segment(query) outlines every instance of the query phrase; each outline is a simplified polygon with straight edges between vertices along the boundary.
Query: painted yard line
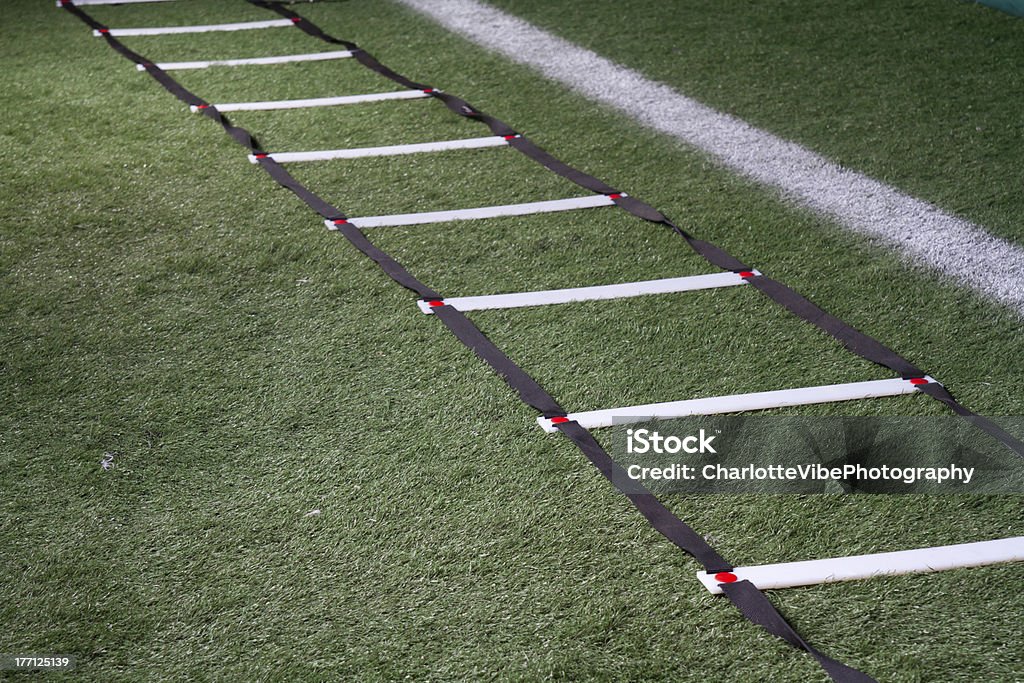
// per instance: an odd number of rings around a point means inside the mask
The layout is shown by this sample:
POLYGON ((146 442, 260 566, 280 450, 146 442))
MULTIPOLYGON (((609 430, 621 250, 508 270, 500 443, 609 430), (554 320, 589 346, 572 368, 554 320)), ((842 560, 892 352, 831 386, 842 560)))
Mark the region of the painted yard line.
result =
POLYGON ((292 26, 293 22, 288 19, 280 19, 278 20, 268 20, 208 25, 174 26, 162 27, 114 28, 103 30, 94 30, 93 35, 98 37, 106 34, 115 37, 145 36, 158 35, 181 34, 249 30, 292 26))
MULTIPOLYGON (((305 99, 214 104, 213 107, 222 112, 243 111, 260 111, 320 107, 393 100, 416 99, 430 97, 428 93, 418 90, 402 90, 391 92, 305 99)), ((201 107, 191 104, 190 109, 194 112, 200 111, 201 107)))
MULTIPOLYGON (((613 199, 605 195, 594 195, 583 197, 542 201, 508 205, 502 205, 465 209, 418 213, 351 218, 345 221, 359 228, 414 225, 451 221, 481 219, 508 216, 518 216, 539 213, 554 212, 608 206, 615 204, 613 199)), ((324 220, 325 225, 332 230, 337 229, 337 225, 332 220, 324 220)))
POLYGON ((896 249, 908 258, 931 267, 1024 315, 1024 248, 990 234, 979 227, 861 173, 845 169, 806 148, 756 128, 735 117, 714 110, 662 84, 477 0, 397 0, 461 35, 516 62, 532 67, 546 76, 590 98, 621 111, 646 126, 672 136, 704 152, 738 174, 781 191, 786 197, 833 218, 845 228, 871 237, 896 249))
POLYGON ((998 563, 1024 561, 1024 536, 1004 539, 866 555, 743 567, 736 567, 733 571, 714 574, 699 571, 696 576, 711 593, 722 594, 721 583, 747 579, 761 590, 784 588, 871 578, 878 576, 933 572, 958 568, 976 567, 998 563))
MULTIPOLYGON (((615 299, 744 285, 748 281, 739 273, 726 272, 703 275, 680 277, 597 286, 479 296, 445 298, 442 303, 462 311, 515 308, 586 301, 615 299)), ((421 300, 416 302, 423 313, 432 314, 437 303, 421 300)), ((751 271, 750 275, 759 275, 759 271, 751 271)))
MULTIPOLYGON (((329 60, 348 58, 352 56, 351 52, 347 50, 268 57, 232 59, 203 61, 189 61, 156 63, 157 67, 165 71, 178 70, 201 69, 218 66, 266 65, 286 63, 329 60)), ((147 68, 142 64, 137 64, 136 69, 144 72, 147 68)))
MULTIPOLYGON (((791 406, 885 397, 909 394, 917 391, 917 380, 898 379, 889 379, 721 396, 589 411, 568 414, 566 418, 552 418, 538 417, 537 422, 546 432, 553 433, 558 431, 557 422, 569 420, 577 422, 586 429, 591 429, 642 421, 690 416, 743 412, 791 406)), ((927 382, 935 382, 929 376, 927 382)))
MULTIPOLYGON (((328 160, 337 159, 350 159, 380 156, 389 156, 442 151, 506 146, 509 142, 502 136, 489 136, 487 137, 387 146, 301 152, 279 152, 267 154, 267 157, 279 163, 328 160)), ((249 155, 250 163, 258 163, 260 156, 249 155)))

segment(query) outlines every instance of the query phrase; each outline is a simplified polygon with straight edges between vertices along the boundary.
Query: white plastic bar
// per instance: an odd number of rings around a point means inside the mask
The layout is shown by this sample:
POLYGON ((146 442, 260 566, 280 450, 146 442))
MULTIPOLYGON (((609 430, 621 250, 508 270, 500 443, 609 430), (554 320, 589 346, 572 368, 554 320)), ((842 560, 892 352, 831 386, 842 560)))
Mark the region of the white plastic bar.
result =
POLYGON ((1003 539, 857 556, 794 562, 735 568, 732 572, 715 574, 697 572, 698 578, 711 593, 722 594, 721 581, 750 580, 759 590, 775 589, 872 578, 878 576, 924 573, 1009 562, 1024 561, 1024 536, 1003 539))
MULTIPOLYGON (((319 107, 351 104, 391 100, 413 99, 429 97, 428 93, 418 90, 404 90, 400 91, 370 94, 305 99, 217 104, 211 105, 221 112, 274 110, 319 107)), ((190 109, 195 112, 200 110, 193 104, 190 109)))
MULTIPOLYGON (((576 421, 582 426, 589 429, 654 419, 669 419, 688 416, 741 412, 774 408, 911 394, 917 390, 914 381, 897 378, 850 383, 704 398, 574 413, 567 414, 568 420, 576 421)), ((551 418, 538 417, 538 423, 546 432, 557 432, 557 427, 551 418)), ((925 377, 927 383, 935 382, 931 377, 925 377)))
MULTIPOLYGON (((112 28, 107 30, 107 34, 114 37, 160 35, 211 32, 233 31, 259 29, 278 27, 292 26, 293 22, 288 19, 276 19, 246 22, 204 25, 132 28, 112 28)), ((97 36, 104 35, 100 30, 94 30, 92 35, 97 36)))
MULTIPOLYGON (((86 5, 126 4, 169 1, 170 0, 73 0, 74 1, 69 3, 77 6, 86 5)), ((61 8, 65 3, 60 0, 57 0, 56 5, 61 8)))
MULTIPOLYGON (((508 141, 503 136, 490 136, 486 137, 400 145, 330 150, 299 152, 272 153, 266 156, 280 163, 342 159, 350 159, 380 156, 389 156, 451 150, 495 147, 507 145, 508 141)), ((249 155, 250 162, 259 163, 256 155, 249 155)))
MULTIPOLYGON (((461 311, 514 308, 597 300, 614 299, 743 285, 748 281, 736 273, 721 273, 587 287, 470 297, 454 297, 445 299, 443 304, 455 307, 461 311)), ((432 314, 433 308, 429 302, 420 300, 417 304, 423 313, 432 314)), ((750 271, 755 275, 759 275, 759 271, 750 271)))
MULTIPOLYGON (((320 61, 348 58, 352 56, 352 52, 347 50, 267 57, 219 60, 174 62, 156 63, 157 67, 164 71, 196 69, 201 69, 219 66, 231 66, 264 65, 299 62, 320 61)), ((137 63, 136 68, 140 71, 146 71, 145 66, 137 63)))
MULTIPOLYGON (((348 219, 347 222, 359 228, 412 225, 450 221, 478 219, 506 216, 515 216, 539 213, 563 211, 606 206, 614 204, 614 200, 605 195, 595 195, 585 197, 486 207, 446 211, 356 218, 348 219)), ((336 229, 336 225, 331 220, 324 220, 325 225, 330 229, 336 229)))

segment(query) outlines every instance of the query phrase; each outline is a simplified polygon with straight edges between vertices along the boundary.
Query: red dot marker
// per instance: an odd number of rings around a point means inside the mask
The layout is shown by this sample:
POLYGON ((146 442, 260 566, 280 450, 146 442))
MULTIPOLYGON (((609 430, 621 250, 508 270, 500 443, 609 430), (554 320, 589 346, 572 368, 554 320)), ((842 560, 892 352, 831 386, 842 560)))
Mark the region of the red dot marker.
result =
POLYGON ((738 577, 734 574, 730 572, 720 572, 715 575, 714 579, 720 583, 732 583, 737 581, 738 577))
POLYGON ((570 418, 563 416, 557 416, 559 417, 554 417, 550 419, 552 424, 560 424, 568 422, 570 418))
POLYGON ((254 155, 256 159, 263 159, 268 157, 269 155, 266 153, 258 153, 254 155))
POLYGON ((431 88, 426 88, 421 91, 427 94, 431 94, 435 92, 435 89, 431 88))
POLYGON ((612 193, 607 196, 611 199, 614 200, 620 199, 622 195, 619 193, 612 193))
POLYGON ((433 300, 428 302, 428 306, 433 307, 440 307, 445 305, 443 301, 437 300, 433 300))
POLYGON ((750 271, 740 271, 739 275, 744 278, 754 277, 754 272, 750 271))
POLYGON ((913 385, 922 385, 930 383, 927 379, 921 378, 913 378, 908 381, 913 385))
POLYGON ((301 20, 301 18, 299 17, 292 17, 291 20, 293 23, 298 24, 301 20))
POLYGON ((514 134, 510 135, 506 135, 502 137, 507 141, 514 139, 518 137, 518 135, 514 134))
POLYGON ((333 222, 334 225, 338 225, 339 226, 348 223, 347 219, 335 219, 333 222))

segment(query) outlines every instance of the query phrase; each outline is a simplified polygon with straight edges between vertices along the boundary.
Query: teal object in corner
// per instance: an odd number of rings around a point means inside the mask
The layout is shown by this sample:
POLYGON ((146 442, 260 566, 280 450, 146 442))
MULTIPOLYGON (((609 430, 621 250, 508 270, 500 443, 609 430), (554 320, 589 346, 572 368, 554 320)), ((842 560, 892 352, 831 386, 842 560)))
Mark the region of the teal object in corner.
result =
POLYGON ((1001 10, 1008 13, 1024 17, 1024 0, 977 0, 982 4, 1001 10))

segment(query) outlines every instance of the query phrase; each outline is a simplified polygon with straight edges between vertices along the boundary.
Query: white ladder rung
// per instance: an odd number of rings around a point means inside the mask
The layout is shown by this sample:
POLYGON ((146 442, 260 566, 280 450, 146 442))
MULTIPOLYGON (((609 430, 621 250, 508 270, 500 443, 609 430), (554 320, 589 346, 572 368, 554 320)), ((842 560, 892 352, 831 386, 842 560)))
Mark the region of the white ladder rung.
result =
MULTIPOLYGON (((451 150, 495 147, 507 145, 509 140, 501 136, 489 136, 487 137, 387 146, 301 152, 268 153, 266 157, 280 163, 342 159, 350 159, 381 156, 388 156, 451 150)), ((261 157, 249 155, 250 162, 257 163, 261 157)))
MULTIPOLYGON (((586 301, 614 299, 736 286, 746 284, 748 280, 739 273, 726 272, 721 273, 586 287, 528 292, 480 296, 445 298, 442 303, 462 311, 515 308, 586 301)), ((439 302, 419 300, 417 304, 423 313, 431 314, 439 302)), ((757 271, 749 271, 748 277, 761 274, 757 271)))
MULTIPOLYGON (((419 90, 403 90, 392 92, 292 100, 214 104, 213 107, 222 112, 275 110, 343 105, 378 101, 393 100, 415 99, 429 97, 430 93, 419 90)), ((199 111, 201 107, 190 105, 193 112, 199 111)))
POLYGON ((793 406, 902 395, 914 393, 919 385, 934 382, 933 378, 927 377, 923 380, 888 379, 713 397, 573 413, 568 414, 567 418, 537 418, 539 425, 547 432, 558 432, 557 423, 569 420, 577 422, 584 428, 591 429, 656 419, 669 419, 690 416, 741 412, 793 406))
MULTIPOLYGON (((614 201, 611 197, 602 194, 584 197, 457 210, 355 218, 347 219, 346 222, 360 228, 413 225, 450 221, 479 219, 506 216, 515 216, 539 213, 563 211, 612 205, 614 201)), ((330 229, 337 229, 337 224, 330 220, 324 220, 325 225, 330 229)))
POLYGON ((878 576, 924 573, 960 568, 974 567, 1006 562, 1024 561, 1024 536, 1003 539, 866 555, 743 567, 737 567, 731 571, 714 574, 698 572, 697 577, 711 593, 722 594, 721 584, 747 579, 761 590, 774 589, 871 578, 878 576))
MULTIPOLYGON (((66 4, 81 5, 94 5, 117 4, 130 4, 150 2, 157 2, 170 1, 168 0, 72 0, 74 1, 66 4)), ((66 3, 61 0, 57 0, 56 5, 61 8, 66 3)))
MULTIPOLYGON (((317 61, 350 58, 353 52, 346 50, 268 57, 216 60, 198 61, 167 62, 154 64, 160 69, 166 71, 177 70, 200 69, 221 66, 265 65, 287 63, 317 61)), ((146 66, 137 63, 136 68, 140 71, 146 71, 146 66)))
POLYGON ((268 20, 208 25, 133 28, 112 28, 104 31, 98 30, 93 31, 93 36, 101 36, 105 34, 115 37, 159 35, 179 34, 260 29, 278 27, 292 26, 293 22, 287 18, 277 20, 268 20))

